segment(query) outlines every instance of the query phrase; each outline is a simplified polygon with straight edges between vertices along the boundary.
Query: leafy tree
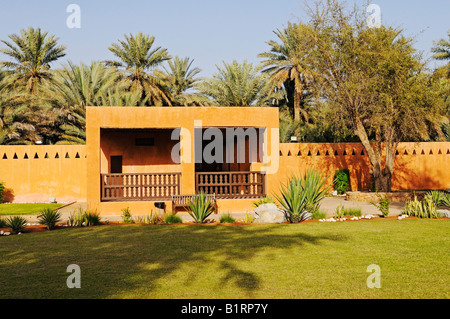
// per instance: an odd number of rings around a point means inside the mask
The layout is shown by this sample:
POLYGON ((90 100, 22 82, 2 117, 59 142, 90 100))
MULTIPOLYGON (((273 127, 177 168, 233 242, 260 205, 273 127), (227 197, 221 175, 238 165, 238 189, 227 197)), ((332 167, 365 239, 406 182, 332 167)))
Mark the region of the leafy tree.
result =
POLYGON ((383 191, 390 191, 397 144, 401 141, 410 140, 423 140, 429 137, 429 124, 435 122, 442 109, 442 101, 430 76, 425 72, 424 64, 413 48, 412 40, 404 36, 402 30, 390 27, 370 28, 366 25, 365 14, 356 7, 349 11, 336 0, 330 0, 325 3, 319 3, 309 11, 310 19, 308 23, 313 31, 311 50, 308 55, 314 68, 315 101, 325 100, 332 108, 336 117, 346 126, 351 127, 354 133, 358 137, 365 149, 371 164, 376 189, 383 191), (371 133, 375 139, 370 139, 371 133))
POLYGON ((218 72, 214 74, 212 78, 207 78, 197 86, 200 93, 210 98, 214 104, 222 106, 249 106, 257 104, 267 105, 268 101, 271 96, 269 89, 266 75, 260 73, 260 68, 256 67, 246 61, 241 64, 235 61, 229 64, 224 62, 223 67, 217 66, 218 72))
POLYGON ((37 85, 47 83, 51 80, 52 74, 50 71, 50 64, 65 55, 65 46, 58 45, 58 38, 52 35, 48 37, 48 32, 41 32, 40 28, 35 29, 31 27, 20 31, 20 35, 14 34, 8 36, 12 42, 1 40, 7 47, 0 51, 10 57, 13 61, 4 61, 0 63, 9 70, 14 79, 14 86, 24 86, 27 92, 36 95, 37 85))
POLYGON ((159 47, 153 47, 155 38, 140 32, 135 36, 131 34, 129 36, 125 35, 125 40, 119 40, 119 43, 112 44, 109 49, 120 61, 105 61, 106 65, 117 67, 121 73, 123 82, 127 83, 131 91, 136 91, 140 92, 141 99, 147 98, 148 103, 154 105, 161 105, 164 103, 171 104, 170 99, 170 93, 167 87, 169 81, 161 70, 155 69, 160 65, 171 58, 166 49, 159 47))

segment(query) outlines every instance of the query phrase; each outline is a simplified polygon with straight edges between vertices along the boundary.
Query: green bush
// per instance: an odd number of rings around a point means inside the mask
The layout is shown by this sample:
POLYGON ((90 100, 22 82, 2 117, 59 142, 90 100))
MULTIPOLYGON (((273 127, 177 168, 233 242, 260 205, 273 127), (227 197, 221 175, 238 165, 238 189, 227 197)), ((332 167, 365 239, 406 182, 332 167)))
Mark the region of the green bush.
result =
POLYGON ((371 204, 378 208, 385 218, 386 217, 389 215, 389 210, 390 202, 389 198, 385 195, 382 196, 378 195, 379 199, 379 203, 371 202, 371 204))
POLYGON ((1 181, 0 184, 0 204, 4 202, 4 192, 5 188, 3 183, 1 181))
POLYGON ((24 217, 17 216, 13 216, 15 217, 9 217, 6 221, 6 227, 11 228, 12 232, 15 233, 21 232, 25 230, 26 219, 22 218, 24 217))
POLYGON ((314 170, 309 170, 304 174, 299 177, 295 176, 291 176, 286 184, 281 186, 280 195, 275 195, 276 199, 284 210, 288 220, 295 223, 303 221, 310 218, 314 213, 318 211, 320 205, 320 201, 324 199, 328 194, 329 188, 325 185, 326 181, 326 177, 314 170))
POLYGON ((213 201, 209 198, 208 198, 206 194, 202 192, 196 195, 190 200, 188 204, 187 211, 192 218, 193 218, 196 223, 203 223, 206 219, 210 215, 215 211, 215 207, 213 201))
POLYGON ((61 214, 56 210, 54 210, 50 208, 45 208, 38 217, 38 220, 39 224, 44 225, 46 226, 48 230, 54 229, 57 223, 61 221, 61 214))
POLYGON ((222 215, 220 219, 220 223, 234 223, 235 221, 235 219, 231 216, 232 215, 228 213, 223 215, 222 215))
POLYGON ((122 209, 122 214, 121 216, 124 223, 133 223, 133 219, 129 207, 125 207, 127 208, 122 209))
POLYGON ((170 224, 178 223, 182 223, 182 219, 178 216, 177 215, 172 213, 165 216, 164 221, 165 223, 170 224))
POLYGON ((343 194, 350 190, 350 174, 348 169, 341 169, 336 171, 333 182, 334 189, 336 190, 338 194, 342 195, 343 194))

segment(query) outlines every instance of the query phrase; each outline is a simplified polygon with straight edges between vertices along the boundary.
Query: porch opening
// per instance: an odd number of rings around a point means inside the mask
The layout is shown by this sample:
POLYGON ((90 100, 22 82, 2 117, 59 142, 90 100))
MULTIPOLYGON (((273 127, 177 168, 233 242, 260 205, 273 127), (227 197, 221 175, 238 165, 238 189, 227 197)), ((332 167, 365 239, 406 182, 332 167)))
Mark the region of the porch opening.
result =
POLYGON ((195 134, 195 185, 196 193, 203 192, 207 194, 214 194, 216 198, 221 199, 248 198, 255 198, 264 197, 266 194, 265 182, 266 176, 258 170, 262 161, 262 154, 264 139, 264 129, 252 128, 197 128, 195 134))
POLYGON ((101 201, 154 201, 171 200, 172 195, 180 195, 181 179, 181 168, 178 158, 172 158, 172 149, 179 141, 171 139, 172 129, 101 129, 100 139, 101 157, 101 201))

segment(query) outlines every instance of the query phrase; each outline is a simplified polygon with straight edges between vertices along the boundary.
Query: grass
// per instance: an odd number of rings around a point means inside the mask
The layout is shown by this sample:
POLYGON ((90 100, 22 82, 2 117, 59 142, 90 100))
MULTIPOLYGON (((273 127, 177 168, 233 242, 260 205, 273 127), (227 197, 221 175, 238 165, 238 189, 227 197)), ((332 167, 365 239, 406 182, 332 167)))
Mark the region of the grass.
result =
POLYGON ((276 299, 318 298, 449 298, 450 274, 448 268, 448 260, 450 225, 448 220, 431 220, 412 219, 403 221, 393 220, 363 221, 358 222, 236 226, 206 225, 127 225, 55 230, 51 232, 25 234, 18 236, 0 237, 0 296, 8 298, 195 298, 218 299, 263 298, 276 299), (81 289, 68 289, 65 283, 69 275, 66 270, 71 263, 81 267, 81 289), (368 276, 367 267, 375 263, 381 267, 381 289, 369 289, 366 284, 368 276))
POLYGON ((0 204, 0 215, 39 215, 44 209, 48 208, 53 210, 64 205, 60 204, 37 203, 36 203, 15 203, 11 204, 0 204))

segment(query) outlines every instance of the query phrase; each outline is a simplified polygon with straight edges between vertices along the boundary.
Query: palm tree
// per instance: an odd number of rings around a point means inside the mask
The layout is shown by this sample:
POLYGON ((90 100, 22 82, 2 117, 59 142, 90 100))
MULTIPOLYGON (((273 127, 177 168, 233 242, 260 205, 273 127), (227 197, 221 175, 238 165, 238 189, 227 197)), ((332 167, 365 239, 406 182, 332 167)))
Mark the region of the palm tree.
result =
POLYGON ((311 42, 308 38, 311 34, 311 30, 310 26, 302 24, 295 24, 289 23, 287 27, 283 30, 278 30, 274 32, 282 43, 271 41, 267 42, 271 47, 270 51, 259 54, 258 57, 267 59, 262 61, 263 71, 270 75, 269 81, 274 87, 281 88, 283 85, 287 94, 287 98, 294 120, 299 121, 302 116, 307 123, 309 119, 308 113, 301 107, 303 97, 314 77, 314 72, 308 61, 308 53, 310 50, 309 46, 311 42))
POLYGON ((234 60, 231 64, 224 63, 224 67, 216 66, 219 72, 212 75, 214 77, 206 79, 197 86, 200 93, 210 98, 213 103, 222 106, 249 106, 257 104, 266 106, 271 95, 268 86, 267 75, 259 73, 260 69, 245 61, 241 64, 234 60))
POLYGON ((201 79, 194 77, 202 71, 198 67, 191 68, 194 60, 191 60, 187 57, 183 59, 177 56, 172 60, 168 60, 169 70, 165 69, 169 83, 169 87, 172 98, 172 105, 183 106, 193 106, 191 105, 203 106, 209 104, 209 100, 199 94, 193 93, 189 93, 189 90, 194 89, 201 79))
MULTIPOLYGON (((435 45, 436 46, 432 48, 432 52, 434 53, 433 58, 437 59, 438 60, 450 60, 450 41, 444 40, 446 39, 442 39, 434 43, 435 45)), ((448 32, 449 40, 450 38, 450 29, 448 32)))
MULTIPOLYGON (((447 77, 450 77, 450 41, 444 40, 446 39, 442 39, 434 43, 436 47, 433 47, 431 51, 434 53, 433 58, 437 60, 445 60, 449 61, 448 66, 448 70, 447 77)), ((449 40, 450 38, 450 29, 448 32, 449 40)))
POLYGON ((57 46, 58 39, 52 35, 48 37, 48 32, 41 32, 40 28, 34 29, 30 27, 26 30, 21 30, 20 35, 14 34, 8 36, 13 42, 2 41, 8 48, 1 48, 1 52, 12 58, 12 61, 4 61, 0 63, 9 70, 14 79, 15 85, 25 86, 27 93, 35 94, 37 85, 48 82, 52 77, 52 73, 49 71, 51 63, 64 56, 65 46, 57 46))
POLYGON ((170 104, 170 93, 167 88, 167 80, 162 71, 155 69, 165 61, 171 58, 166 49, 159 47, 153 48, 155 38, 140 32, 135 36, 131 34, 129 36, 125 35, 125 41, 119 40, 119 43, 112 44, 108 49, 121 61, 105 61, 106 65, 116 67, 121 71, 123 79, 129 86, 130 90, 136 90, 140 92, 142 100, 147 96, 149 101, 155 105, 160 105, 164 103, 170 104))
POLYGON ((0 145, 9 144, 33 144, 38 138, 35 127, 28 121, 30 111, 27 105, 27 98, 22 94, 4 88, 5 84, 4 80, 0 81, 0 145))
POLYGON ((117 75, 115 68, 107 68, 100 62, 93 62, 89 65, 82 64, 76 65, 69 61, 62 69, 57 71, 55 76, 53 85, 44 91, 47 104, 49 111, 54 114, 56 123, 62 132, 56 144, 84 144, 86 136, 85 132, 86 124, 86 106, 98 106, 107 105, 108 100, 107 97, 108 91, 116 87, 117 75))

